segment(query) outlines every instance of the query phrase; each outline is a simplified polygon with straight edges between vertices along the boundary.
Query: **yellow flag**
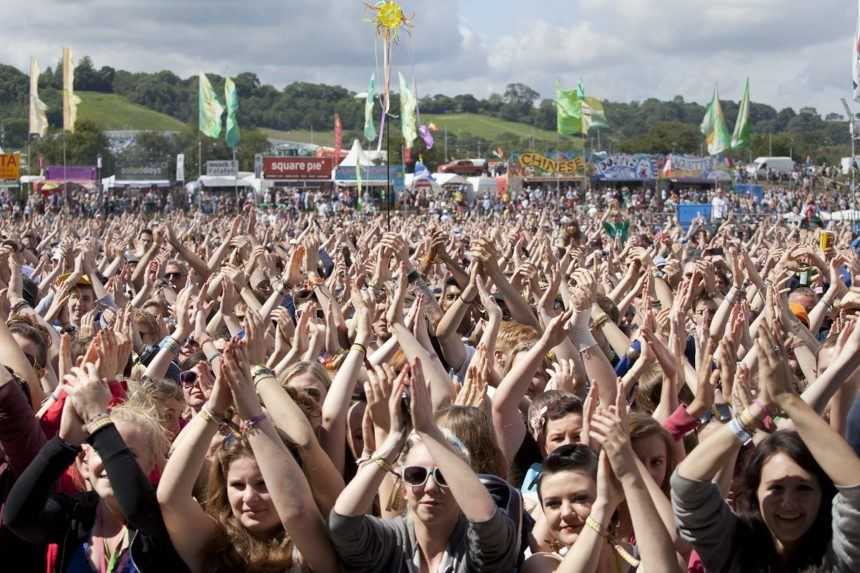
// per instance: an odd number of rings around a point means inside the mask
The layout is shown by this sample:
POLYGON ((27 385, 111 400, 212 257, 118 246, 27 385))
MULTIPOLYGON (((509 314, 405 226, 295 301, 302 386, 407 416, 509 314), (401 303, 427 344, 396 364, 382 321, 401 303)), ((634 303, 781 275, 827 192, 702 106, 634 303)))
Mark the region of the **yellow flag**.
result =
POLYGON ((63 127, 65 131, 74 132, 77 112, 77 107, 81 100, 74 93, 74 68, 72 62, 71 48, 63 48, 63 127))
POLYGON ((38 91, 38 82, 40 74, 38 63, 35 58, 31 58, 30 77, 29 117, 29 134, 37 134, 41 137, 45 136, 48 126, 48 121, 46 115, 47 105, 39 98, 38 91))

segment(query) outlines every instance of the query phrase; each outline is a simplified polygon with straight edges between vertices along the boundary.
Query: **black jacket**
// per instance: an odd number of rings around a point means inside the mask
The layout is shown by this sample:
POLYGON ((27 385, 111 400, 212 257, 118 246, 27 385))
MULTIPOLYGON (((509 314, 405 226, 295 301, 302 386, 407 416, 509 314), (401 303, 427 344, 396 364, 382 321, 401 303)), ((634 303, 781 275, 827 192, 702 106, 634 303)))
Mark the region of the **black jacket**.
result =
MULTIPOLYGON (((53 493, 53 487, 57 480, 74 460, 80 450, 55 437, 47 443, 17 481, 7 499, 5 510, 6 523, 15 534, 27 542, 40 545, 55 543, 59 545, 59 556, 52 569, 57 573, 62 573, 74 551, 89 537, 94 522, 99 498, 93 491, 72 495, 53 493)), ((154 489, 114 426, 108 425, 89 437, 88 441, 100 455, 114 490, 115 498, 126 519, 131 541, 131 556, 140 573, 189 572, 188 568, 176 552, 164 523, 154 489)))

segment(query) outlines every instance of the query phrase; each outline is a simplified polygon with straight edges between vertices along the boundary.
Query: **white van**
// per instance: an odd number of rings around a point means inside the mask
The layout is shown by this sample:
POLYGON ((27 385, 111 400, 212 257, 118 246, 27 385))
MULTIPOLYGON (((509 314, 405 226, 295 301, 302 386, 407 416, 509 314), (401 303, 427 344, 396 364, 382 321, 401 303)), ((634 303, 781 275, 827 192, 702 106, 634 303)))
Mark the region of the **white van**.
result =
MULTIPOLYGON (((841 171, 843 175, 849 175, 851 167, 851 157, 842 157, 840 163, 841 167, 841 171)), ((860 169, 860 156, 855 156, 854 161, 854 165, 855 169, 860 169)))
POLYGON ((794 171, 795 163, 790 157, 757 157, 752 164, 747 167, 748 174, 752 176, 766 177, 770 169, 778 175, 790 174, 794 171))

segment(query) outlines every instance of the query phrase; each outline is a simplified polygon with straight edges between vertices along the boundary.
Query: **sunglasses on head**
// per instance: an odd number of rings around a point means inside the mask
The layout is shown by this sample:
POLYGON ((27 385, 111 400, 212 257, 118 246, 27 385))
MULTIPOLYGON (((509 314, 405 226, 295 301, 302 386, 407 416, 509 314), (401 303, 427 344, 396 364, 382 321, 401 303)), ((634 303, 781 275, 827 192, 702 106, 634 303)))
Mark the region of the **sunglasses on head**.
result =
POLYGON ((435 482, 438 486, 447 488, 448 484, 439 468, 429 468, 421 466, 405 466, 402 471, 402 480, 407 484, 414 487, 423 486, 427 483, 428 477, 432 474, 435 482))

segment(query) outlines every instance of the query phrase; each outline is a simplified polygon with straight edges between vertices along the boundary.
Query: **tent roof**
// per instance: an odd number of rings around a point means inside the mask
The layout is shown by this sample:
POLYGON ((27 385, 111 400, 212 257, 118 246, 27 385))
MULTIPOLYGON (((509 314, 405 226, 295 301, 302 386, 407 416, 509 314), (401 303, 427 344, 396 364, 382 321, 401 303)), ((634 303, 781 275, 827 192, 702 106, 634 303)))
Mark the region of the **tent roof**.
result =
POLYGON ((437 183, 442 186, 452 184, 466 184, 469 182, 463 176, 453 173, 434 173, 433 176, 437 183))
POLYGON ((353 143, 352 147, 346 157, 340 164, 341 167, 354 167, 358 165, 365 166, 370 166, 374 164, 372 160, 366 155, 357 139, 355 139, 353 143))

